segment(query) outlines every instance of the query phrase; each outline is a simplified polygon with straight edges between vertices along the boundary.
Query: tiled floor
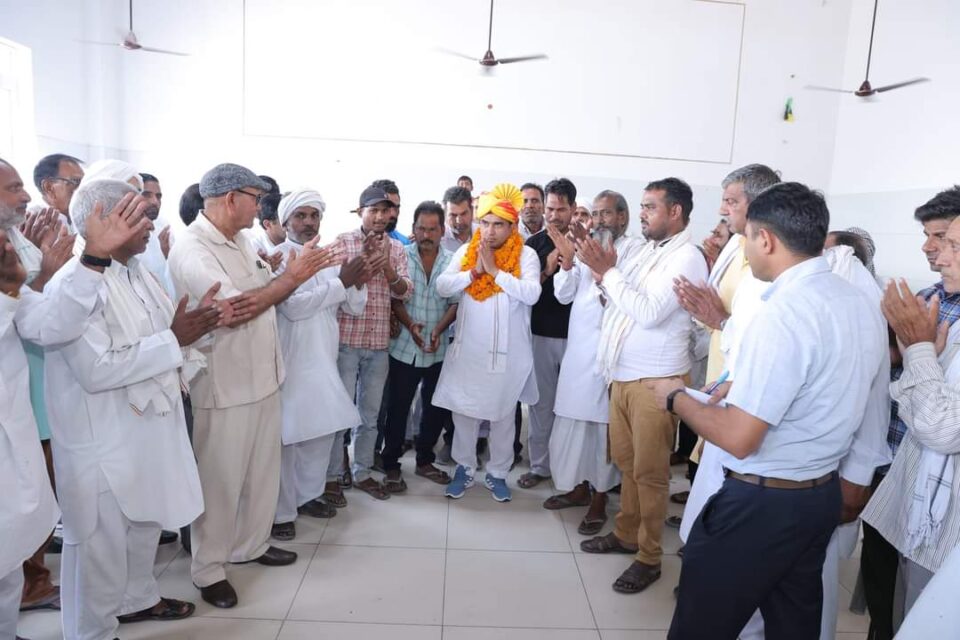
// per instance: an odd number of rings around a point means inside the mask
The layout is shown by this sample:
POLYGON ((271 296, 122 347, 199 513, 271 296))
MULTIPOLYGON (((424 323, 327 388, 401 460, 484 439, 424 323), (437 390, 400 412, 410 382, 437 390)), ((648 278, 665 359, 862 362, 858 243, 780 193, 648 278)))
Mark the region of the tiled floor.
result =
MULTIPOLYGON (((120 628, 122 639, 340 640, 567 640, 663 640, 675 606, 672 591, 680 571, 678 531, 665 527, 663 577, 643 594, 630 596, 614 593, 609 586, 630 561, 627 556, 599 556, 580 553, 577 527, 584 509, 547 512, 540 504, 553 490, 544 485, 530 491, 515 488, 522 467, 511 473, 514 502, 498 505, 479 483, 459 502, 442 497, 442 488, 414 475, 410 454, 403 459, 409 492, 381 503, 355 490, 346 492, 350 505, 331 520, 299 519, 295 543, 279 545, 301 554, 297 563, 280 569, 251 565, 229 567, 228 574, 240 596, 240 605, 230 610, 214 609, 201 600, 189 577, 189 557, 176 545, 161 547, 155 565, 163 594, 196 602, 197 614, 178 623, 141 623, 120 628)), ((856 570, 854 560, 843 565, 837 640, 864 640, 868 620, 847 610, 856 570)), ((21 616, 20 634, 35 640, 61 638, 57 613, 37 612, 21 616)), ((686 489, 681 467, 676 467, 672 492, 686 489)), ((59 556, 48 556, 55 572, 59 556)), ((679 514, 682 508, 671 504, 671 514, 679 514)), ((610 506, 611 521, 617 505, 610 506)))

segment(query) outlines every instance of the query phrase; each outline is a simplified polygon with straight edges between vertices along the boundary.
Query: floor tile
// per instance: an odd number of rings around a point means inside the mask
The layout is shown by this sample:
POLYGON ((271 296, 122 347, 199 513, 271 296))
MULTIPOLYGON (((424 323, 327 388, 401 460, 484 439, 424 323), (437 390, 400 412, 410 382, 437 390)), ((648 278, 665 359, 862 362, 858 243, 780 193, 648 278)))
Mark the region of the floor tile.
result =
POLYGON ((440 626, 398 625, 363 623, 346 623, 287 621, 283 625, 277 640, 385 640, 441 640, 443 634, 440 626))
POLYGON ((209 638, 228 638, 232 640, 275 640, 283 622, 274 620, 249 620, 205 617, 196 615, 188 619, 174 622, 146 622, 123 626, 121 632, 123 640, 197 640, 209 638))
POLYGON ((673 589, 678 583, 680 568, 680 558, 673 555, 663 556, 661 578, 641 593, 629 595, 615 592, 611 587, 616 578, 632 563, 632 556, 621 554, 601 555, 580 553, 575 556, 597 624, 600 629, 668 629, 673 615, 674 606, 673 589))
POLYGON ((155 576, 160 576, 163 572, 174 559, 180 555, 188 553, 183 548, 178 538, 177 542, 164 545, 159 545, 157 551, 154 564, 154 572, 155 576))
POLYGON ((457 549, 570 552, 570 545, 559 513, 544 509, 539 501, 529 500, 520 500, 503 503, 498 503, 488 496, 477 496, 450 502, 450 510, 447 548, 457 549))
POLYGON ((584 629, 596 629, 572 553, 505 552, 452 550, 447 553, 444 625, 584 629))
POLYGON ((285 618, 313 555, 316 549, 315 545, 276 543, 278 547, 297 552, 300 556, 294 564, 282 567, 268 567, 254 563, 227 566, 226 571, 228 579, 237 591, 239 602, 238 606, 230 609, 218 609, 201 600, 200 591, 193 586, 190 571, 191 558, 185 554, 178 555, 159 578, 160 592, 165 596, 194 602, 197 607, 197 615, 214 617, 281 620, 285 618))
POLYGON ((23 613, 19 616, 17 633, 21 636, 33 640, 59 640, 63 638, 60 611, 32 611, 23 613))
POLYGON ((443 640, 600 640, 599 632, 595 630, 555 629, 533 629, 511 628, 477 627, 460 627, 444 626, 443 640))
MULTIPOLYGON (((346 508, 340 510, 337 516, 329 521, 320 542, 325 545, 387 546, 443 549, 446 540, 448 509, 447 499, 442 497, 430 497, 407 495, 394 496, 385 501, 378 501, 362 493, 360 500, 353 499, 346 508)), ((359 492, 353 490, 351 498, 359 492)))
POLYGON ((667 634, 667 630, 600 630, 601 640, 666 640, 667 634))
POLYGON ((839 586, 838 593, 839 602, 838 609, 837 631, 847 632, 866 633, 869 629, 869 616, 855 614, 849 610, 849 606, 851 599, 851 592, 842 585, 839 586))
MULTIPOLYGON (((442 621, 444 550, 324 545, 320 544, 290 611, 289 619, 338 622, 372 622, 402 624, 439 625, 442 621)), ((388 523, 380 523, 380 527, 389 527, 388 523)))

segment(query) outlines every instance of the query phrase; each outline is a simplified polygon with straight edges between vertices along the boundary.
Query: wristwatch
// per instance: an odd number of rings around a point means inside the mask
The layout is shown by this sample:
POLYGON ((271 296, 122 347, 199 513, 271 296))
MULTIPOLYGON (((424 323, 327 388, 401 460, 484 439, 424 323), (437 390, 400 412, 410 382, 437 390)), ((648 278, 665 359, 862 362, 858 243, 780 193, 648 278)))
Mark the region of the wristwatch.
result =
POLYGON ((112 259, 108 257, 106 258, 102 258, 85 253, 80 257, 80 262, 83 264, 94 267, 99 267, 108 268, 112 263, 112 259))
POLYGON ((671 413, 674 413, 674 400, 677 395, 681 393, 685 393, 685 388, 681 387, 672 391, 667 395, 666 400, 666 410, 671 413))

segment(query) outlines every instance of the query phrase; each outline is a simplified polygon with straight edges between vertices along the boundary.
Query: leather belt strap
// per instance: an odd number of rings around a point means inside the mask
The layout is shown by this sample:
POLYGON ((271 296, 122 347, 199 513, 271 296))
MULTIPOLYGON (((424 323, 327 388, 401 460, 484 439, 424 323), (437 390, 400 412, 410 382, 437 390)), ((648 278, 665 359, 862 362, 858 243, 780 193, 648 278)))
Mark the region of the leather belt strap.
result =
POLYGON ((732 478, 747 483, 768 488, 794 490, 801 489, 810 489, 825 484, 835 478, 837 474, 836 470, 818 478, 802 481, 797 481, 775 478, 764 477, 752 474, 741 474, 729 469, 725 469, 725 477, 732 478))

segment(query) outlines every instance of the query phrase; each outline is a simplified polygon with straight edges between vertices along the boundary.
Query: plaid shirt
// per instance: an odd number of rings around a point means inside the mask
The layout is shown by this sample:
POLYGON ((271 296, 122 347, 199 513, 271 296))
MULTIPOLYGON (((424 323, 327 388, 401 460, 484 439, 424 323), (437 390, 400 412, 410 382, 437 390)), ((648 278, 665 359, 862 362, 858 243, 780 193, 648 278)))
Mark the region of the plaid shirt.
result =
MULTIPOLYGON (((367 283, 367 301, 363 315, 353 316, 339 310, 337 314, 340 332, 340 344, 352 348, 375 350, 387 350, 389 343, 391 298, 408 300, 413 293, 413 284, 409 278, 403 245, 391 238, 391 262, 394 266, 399 277, 407 283, 407 289, 402 296, 393 295, 385 276, 381 271, 367 283)), ((337 240, 344 245, 344 258, 349 261, 363 253, 363 242, 366 236, 361 229, 338 235, 337 240)))
MULTIPOLYGON (((947 322, 952 326, 960 317, 960 293, 947 294, 941 281, 932 286, 922 290, 917 295, 928 301, 936 294, 940 299, 940 305, 938 322, 947 322)), ((898 414, 898 406, 897 402, 891 402, 891 422, 888 430, 887 441, 893 455, 895 455, 903 439, 908 427, 898 414)), ((902 366, 898 366, 891 369, 891 381, 895 382, 900 378, 903 372, 902 366)))
MULTIPOLYGON (((414 293, 405 303, 405 307, 413 322, 425 324, 421 333, 426 342, 434 328, 440 321, 449 306, 458 303, 459 295, 449 298, 440 297, 436 290, 436 278, 445 271, 454 254, 441 247, 428 281, 416 243, 405 247, 408 270, 413 281, 414 293)), ((407 328, 402 326, 400 335, 390 342, 390 356, 407 364, 422 368, 429 367, 443 360, 448 341, 444 338, 440 340, 440 346, 435 353, 426 353, 417 346, 407 328)))

